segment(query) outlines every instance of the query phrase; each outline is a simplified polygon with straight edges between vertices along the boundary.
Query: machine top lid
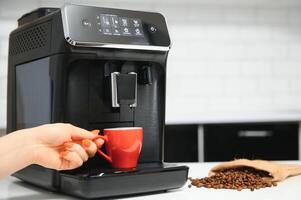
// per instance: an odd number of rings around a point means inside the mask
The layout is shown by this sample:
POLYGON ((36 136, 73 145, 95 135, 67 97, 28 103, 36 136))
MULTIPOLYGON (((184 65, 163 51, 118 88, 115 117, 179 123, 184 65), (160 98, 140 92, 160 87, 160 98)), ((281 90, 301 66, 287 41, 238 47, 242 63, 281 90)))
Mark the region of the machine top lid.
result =
POLYGON ((70 45, 79 47, 109 48, 142 50, 163 51, 168 51, 170 48, 170 40, 165 19, 161 14, 152 12, 145 12, 119 9, 95 7, 69 4, 66 4, 61 10, 64 35, 65 39, 70 45))
POLYGON ((21 26, 25 24, 33 21, 41 17, 45 16, 54 12, 58 10, 59 10, 59 8, 45 7, 40 7, 42 8, 38 8, 21 16, 18 20, 18 26, 21 26))

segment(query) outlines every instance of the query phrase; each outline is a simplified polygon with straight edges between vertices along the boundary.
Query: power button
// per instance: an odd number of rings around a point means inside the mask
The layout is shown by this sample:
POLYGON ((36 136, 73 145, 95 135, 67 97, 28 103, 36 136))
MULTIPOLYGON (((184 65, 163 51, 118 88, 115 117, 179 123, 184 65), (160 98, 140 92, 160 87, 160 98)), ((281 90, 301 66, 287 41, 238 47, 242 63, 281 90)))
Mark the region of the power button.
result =
POLYGON ((151 33, 155 33, 157 30, 157 28, 153 25, 152 24, 149 28, 149 29, 151 33))
POLYGON ((91 27, 92 24, 91 23, 88 19, 83 19, 82 22, 82 26, 87 27, 91 27))

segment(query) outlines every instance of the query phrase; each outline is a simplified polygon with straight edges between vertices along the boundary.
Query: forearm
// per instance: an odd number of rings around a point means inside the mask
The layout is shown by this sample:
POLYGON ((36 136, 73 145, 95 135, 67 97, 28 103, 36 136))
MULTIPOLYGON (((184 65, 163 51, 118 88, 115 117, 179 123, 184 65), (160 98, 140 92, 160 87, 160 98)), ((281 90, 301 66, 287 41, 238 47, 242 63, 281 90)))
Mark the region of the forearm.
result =
POLYGON ((34 147, 30 142, 29 137, 25 137, 28 131, 27 130, 23 130, 21 131, 17 131, 7 135, 0 138, 0 179, 4 178, 6 176, 10 175, 19 170, 31 164, 33 164, 34 159, 34 147))

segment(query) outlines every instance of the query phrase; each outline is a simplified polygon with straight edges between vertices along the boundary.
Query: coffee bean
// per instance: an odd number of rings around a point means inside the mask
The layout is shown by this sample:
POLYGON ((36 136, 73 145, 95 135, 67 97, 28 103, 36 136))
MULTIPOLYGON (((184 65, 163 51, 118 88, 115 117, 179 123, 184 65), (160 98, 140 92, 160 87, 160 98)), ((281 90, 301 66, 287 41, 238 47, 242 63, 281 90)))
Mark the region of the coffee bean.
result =
POLYGON ((199 188, 201 187, 219 189, 233 189, 239 191, 243 189, 249 189, 252 191, 267 187, 277 186, 277 182, 270 182, 265 179, 267 178, 271 178, 268 173, 268 172, 248 167, 238 167, 240 168, 227 169, 216 172, 216 174, 210 177, 206 177, 198 179, 198 178, 194 179, 190 177, 191 185, 199 188))

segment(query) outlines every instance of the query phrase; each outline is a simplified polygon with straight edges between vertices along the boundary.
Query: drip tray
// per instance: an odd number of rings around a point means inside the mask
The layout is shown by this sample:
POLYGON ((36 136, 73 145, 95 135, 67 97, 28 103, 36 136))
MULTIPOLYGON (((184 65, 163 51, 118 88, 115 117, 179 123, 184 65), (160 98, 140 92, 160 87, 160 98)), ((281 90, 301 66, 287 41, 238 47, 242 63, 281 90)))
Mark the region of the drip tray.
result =
POLYGON ((123 170, 118 170, 110 168, 102 168, 84 169, 73 171, 65 171, 60 173, 60 188, 61 192, 83 198, 98 198, 116 196, 162 191, 179 188, 183 186, 186 183, 188 174, 188 166, 180 166, 172 164, 162 163, 141 163, 134 169, 125 171, 123 170))

